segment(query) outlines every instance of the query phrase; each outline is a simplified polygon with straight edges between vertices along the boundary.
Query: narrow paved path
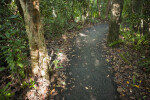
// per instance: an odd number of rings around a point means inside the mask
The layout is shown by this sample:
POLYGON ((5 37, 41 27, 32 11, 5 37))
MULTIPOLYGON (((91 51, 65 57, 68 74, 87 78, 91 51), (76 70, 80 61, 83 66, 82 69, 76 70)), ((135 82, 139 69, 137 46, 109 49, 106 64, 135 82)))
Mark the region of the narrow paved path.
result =
POLYGON ((70 53, 71 57, 70 55, 71 62, 70 60, 70 66, 67 67, 67 73, 68 75, 66 83, 67 85, 67 89, 64 93, 63 96, 65 100, 116 100, 115 98, 116 94, 115 87, 110 77, 111 75, 112 74, 108 71, 109 67, 111 67, 105 60, 103 56, 103 50, 101 46, 100 45, 102 41, 105 37, 105 34, 108 30, 108 25, 106 24, 98 24, 100 25, 96 25, 90 28, 88 28, 79 33, 79 35, 75 37, 72 41, 73 45, 72 47, 73 49, 70 53))

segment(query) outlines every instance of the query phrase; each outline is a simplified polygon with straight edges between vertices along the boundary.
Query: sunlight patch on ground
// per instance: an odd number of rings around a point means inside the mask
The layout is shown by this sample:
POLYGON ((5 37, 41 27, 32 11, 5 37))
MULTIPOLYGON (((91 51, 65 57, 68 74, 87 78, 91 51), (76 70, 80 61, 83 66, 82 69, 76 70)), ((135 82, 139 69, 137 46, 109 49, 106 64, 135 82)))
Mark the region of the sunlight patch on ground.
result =
POLYGON ((89 35, 82 34, 84 33, 79 33, 79 35, 83 37, 87 37, 89 35))
POLYGON ((66 35, 62 35, 62 38, 66 41, 67 40, 67 36, 66 35))
POLYGON ((62 63, 67 60, 67 55, 66 55, 63 53, 58 53, 58 58, 57 58, 60 62, 61 63, 62 63))
POLYGON ((91 56, 94 57, 96 55, 92 52, 91 51, 91 56))
POLYGON ((80 50, 81 46, 81 42, 80 39, 77 38, 76 43, 77 46, 80 50))
POLYGON ((94 42, 96 39, 91 40, 94 42))
POLYGON ((93 31, 96 32, 95 28, 93 31))
POLYGON ((100 65, 100 64, 99 60, 96 59, 94 64, 96 67, 100 65))
POLYGON ((91 94, 90 96, 91 100, 97 100, 96 97, 91 94))

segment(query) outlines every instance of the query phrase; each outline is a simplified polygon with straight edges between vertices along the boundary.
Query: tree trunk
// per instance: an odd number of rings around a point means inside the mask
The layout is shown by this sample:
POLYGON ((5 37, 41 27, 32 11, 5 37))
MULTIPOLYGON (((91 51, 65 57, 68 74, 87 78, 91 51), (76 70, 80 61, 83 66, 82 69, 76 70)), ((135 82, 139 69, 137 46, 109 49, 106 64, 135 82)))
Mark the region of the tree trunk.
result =
POLYGON ((74 0, 72 2, 71 10, 72 8, 71 15, 71 19, 74 23, 74 0))
MULTIPOLYGON (((40 99, 42 99, 46 97, 46 94, 48 90, 49 82, 49 58, 48 53, 46 47, 44 36, 43 28, 41 22, 40 15, 39 4, 39 0, 19 0, 23 11, 25 24, 26 30, 28 37, 30 52, 31 59, 32 75, 34 77, 35 81, 41 81, 41 78, 43 83, 45 82, 46 83, 44 88, 41 89, 45 92, 40 92, 39 90, 39 95, 42 95, 43 98, 40 99)), ((38 87, 39 89, 42 87, 38 87)))
POLYGON ((144 0, 132 0, 132 13, 140 14, 141 13, 141 9, 143 1, 144 0))
POLYGON ((108 0, 106 7, 105 16, 106 20, 108 17, 108 15, 110 10, 111 4, 111 0, 108 0))
POLYGON ((19 0, 15 0, 17 6, 17 10, 18 10, 24 21, 24 19, 23 9, 22 8, 19 0))
MULTIPOLYGON (((132 3, 132 12, 135 16, 139 16, 142 15, 142 10, 143 0, 132 0, 131 5, 132 3)), ((137 23, 133 23, 132 25, 133 29, 135 32, 140 31, 142 33, 143 30, 142 29, 143 26, 142 25, 143 21, 142 23, 143 19, 138 19, 137 17, 138 22, 137 20, 137 23)))
POLYGON ((143 29, 143 34, 149 34, 149 38, 150 36, 150 1, 148 0, 144 0, 143 14, 143 15, 147 17, 144 18, 143 29))
POLYGON ((99 18, 101 17, 100 5, 101 5, 101 0, 97 0, 97 6, 98 10, 99 18))
POLYGON ((109 31, 107 39, 107 43, 108 45, 113 42, 119 39, 119 32, 121 20, 121 16, 123 7, 124 0, 113 0, 113 3, 111 11, 111 17, 109 25, 109 31))

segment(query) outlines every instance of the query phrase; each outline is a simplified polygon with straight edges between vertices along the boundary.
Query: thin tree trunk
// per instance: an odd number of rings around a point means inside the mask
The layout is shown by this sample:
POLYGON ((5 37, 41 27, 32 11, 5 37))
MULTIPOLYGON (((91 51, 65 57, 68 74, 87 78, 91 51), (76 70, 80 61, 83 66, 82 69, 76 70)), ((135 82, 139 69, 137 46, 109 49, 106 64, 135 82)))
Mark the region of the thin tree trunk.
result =
POLYGON ((108 18, 109 10, 110 12, 111 5, 113 1, 114 0, 108 0, 106 7, 105 16, 106 20, 108 18))
POLYGON ((143 14, 144 16, 148 16, 144 18, 143 29, 143 34, 149 34, 149 38, 150 36, 150 1, 148 0, 144 0, 143 14))
POLYGON ((99 18, 101 17, 100 5, 101 5, 101 0, 97 0, 97 6, 98 10, 99 18))
POLYGON ((143 0, 132 0, 132 12, 138 14, 142 13, 141 12, 141 8, 143 3, 143 0))
POLYGON ((72 8, 71 19, 73 22, 74 20, 74 0, 72 2, 71 10, 72 8))
POLYGON ((108 45, 113 42, 119 39, 119 32, 121 20, 121 16, 123 7, 124 0, 114 0, 113 3, 111 11, 111 18, 109 26, 109 31, 107 39, 107 43, 108 45))
MULTIPOLYGON (((39 0, 19 0, 22 8, 23 10, 25 24, 26 30, 28 37, 30 52, 31 59, 32 75, 36 80, 34 81, 40 81, 42 77, 43 82, 42 80, 43 84, 44 82, 46 83, 44 88, 41 89, 45 92, 40 92, 39 90, 39 95, 43 96, 42 97, 41 99, 45 98, 48 90, 49 82, 49 75, 48 71, 49 67, 49 58, 48 53, 46 47, 44 36, 43 27, 41 23, 40 15, 39 4, 39 0)), ((42 87, 37 87, 40 88, 42 87)))
MULTIPOLYGON (((143 15, 142 14, 142 10, 143 0, 132 0, 132 13, 136 15, 137 16, 143 15)), ((137 23, 133 23, 132 25, 133 29, 136 33, 138 31, 142 32, 141 27, 142 21, 142 19, 140 23, 140 19, 136 19, 139 20, 137 23)))

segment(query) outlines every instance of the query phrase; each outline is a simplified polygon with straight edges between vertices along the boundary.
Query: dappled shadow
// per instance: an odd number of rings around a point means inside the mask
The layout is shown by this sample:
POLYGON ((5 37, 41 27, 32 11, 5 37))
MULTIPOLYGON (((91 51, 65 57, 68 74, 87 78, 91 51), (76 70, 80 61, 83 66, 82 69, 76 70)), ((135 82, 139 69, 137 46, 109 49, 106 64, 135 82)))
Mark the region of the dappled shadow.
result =
POLYGON ((115 100, 116 93, 115 88, 112 81, 110 77, 111 75, 112 74, 108 71, 110 66, 105 60, 103 56, 103 52, 100 43, 101 45, 101 43, 105 36, 105 34, 108 30, 108 25, 106 24, 100 24, 102 25, 97 25, 91 28, 85 29, 84 31, 80 32, 78 36, 75 37, 72 41, 73 43, 72 50, 70 50, 70 56, 67 58, 70 58, 70 64, 67 68, 67 70, 66 77, 67 75, 66 84, 66 90, 62 96, 66 100, 115 100))

